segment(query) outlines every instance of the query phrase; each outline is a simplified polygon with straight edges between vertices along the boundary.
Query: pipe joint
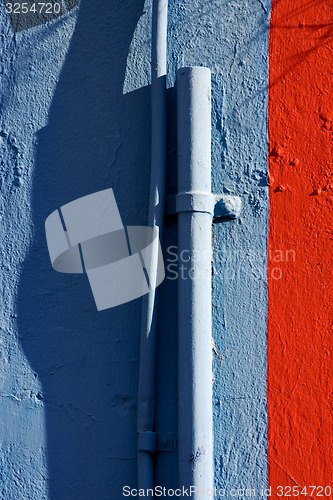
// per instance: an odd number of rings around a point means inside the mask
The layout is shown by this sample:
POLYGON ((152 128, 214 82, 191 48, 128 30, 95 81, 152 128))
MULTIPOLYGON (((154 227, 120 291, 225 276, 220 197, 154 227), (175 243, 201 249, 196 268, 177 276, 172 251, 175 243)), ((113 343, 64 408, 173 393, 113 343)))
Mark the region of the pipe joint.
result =
POLYGON ((187 212, 199 212, 208 213, 213 215, 214 211, 214 206, 215 202, 214 198, 210 193, 200 192, 190 192, 182 192, 176 195, 176 213, 187 212))

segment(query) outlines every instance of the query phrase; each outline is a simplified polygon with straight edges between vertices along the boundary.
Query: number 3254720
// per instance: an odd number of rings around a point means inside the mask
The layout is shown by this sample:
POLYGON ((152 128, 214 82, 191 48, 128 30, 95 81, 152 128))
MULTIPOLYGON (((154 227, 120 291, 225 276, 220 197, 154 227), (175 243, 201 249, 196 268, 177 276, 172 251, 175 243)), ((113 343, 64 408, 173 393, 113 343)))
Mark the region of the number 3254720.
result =
POLYGON ((56 2, 57 3, 53 3, 47 2, 49 3, 38 2, 30 4, 24 2, 20 3, 17 2, 13 3, 7 2, 5 5, 7 14, 26 14, 30 13, 43 14, 59 14, 61 11, 61 4, 56 2))

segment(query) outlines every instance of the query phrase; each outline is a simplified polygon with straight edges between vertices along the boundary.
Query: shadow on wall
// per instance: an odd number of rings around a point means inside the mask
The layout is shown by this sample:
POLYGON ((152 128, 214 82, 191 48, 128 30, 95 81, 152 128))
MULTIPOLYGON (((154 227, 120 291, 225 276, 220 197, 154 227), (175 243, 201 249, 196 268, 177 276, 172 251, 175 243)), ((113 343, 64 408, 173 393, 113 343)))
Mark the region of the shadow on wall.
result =
MULTIPOLYGON (((293 8, 289 14, 285 14, 276 19, 272 18, 270 26, 270 30, 271 38, 276 28, 281 34, 285 40, 289 40, 290 31, 297 29, 300 33, 300 42, 296 57, 290 59, 290 63, 286 69, 276 78, 270 82, 270 88, 276 85, 282 80, 292 73, 296 67, 301 65, 308 59, 317 52, 320 47, 331 44, 330 40, 333 35, 333 22, 318 22, 315 20, 312 24, 304 23, 304 17, 308 10, 314 7, 320 9, 322 5, 326 3, 325 0, 311 0, 304 3, 303 7, 297 9, 293 8), (308 46, 308 40, 314 33, 316 33, 316 43, 309 49, 303 50, 301 49, 308 46)), ((282 0, 278 0, 278 3, 282 0)))
POLYGON ((41 382, 43 390, 39 397, 44 402, 48 446, 47 451, 49 474, 49 498, 65 500, 119 499, 124 484, 136 485, 136 407, 141 307, 140 299, 113 309, 97 312, 87 278, 81 275, 59 274, 52 269, 46 244, 44 225, 47 216, 62 205, 83 196, 109 187, 113 188, 124 225, 146 224, 149 176, 150 132, 150 89, 146 87, 126 95, 122 93, 128 51, 136 24, 143 10, 144 0, 116 1, 102 0, 97 7, 90 0, 81 0, 76 27, 49 112, 48 125, 38 134, 34 178, 34 187, 32 204, 35 234, 34 242, 24 266, 19 288, 18 313, 20 342, 31 366, 41 382))

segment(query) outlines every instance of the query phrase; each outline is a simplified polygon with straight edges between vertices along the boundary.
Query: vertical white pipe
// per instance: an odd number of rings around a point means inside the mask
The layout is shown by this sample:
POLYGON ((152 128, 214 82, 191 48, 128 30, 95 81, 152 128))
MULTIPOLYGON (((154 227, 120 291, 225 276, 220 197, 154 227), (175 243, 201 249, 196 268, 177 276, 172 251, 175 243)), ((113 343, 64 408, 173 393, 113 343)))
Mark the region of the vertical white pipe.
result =
MULTIPOLYGON (((164 210, 166 158, 166 71, 167 49, 167 22, 168 0, 153 0, 152 32, 151 93, 151 168, 148 225, 158 230, 160 242, 162 239, 162 234, 164 210)), ((137 454, 138 468, 138 487, 144 489, 153 489, 154 422, 155 418, 155 370, 156 348, 156 304, 155 279, 158 267, 158 245, 156 245, 150 263, 151 268, 148 273, 151 278, 151 287, 149 293, 143 298, 141 336, 137 424, 138 438, 138 450, 137 454)))
POLYGON ((177 77, 178 135, 178 193, 177 198, 178 208, 179 294, 178 304, 179 350, 179 426, 178 430, 179 472, 179 485, 188 488, 192 487, 192 498, 198 499, 203 497, 203 493, 213 489, 213 439, 212 416, 212 363, 211 340, 211 268, 212 242, 211 173, 211 75, 209 69, 201 67, 191 67, 178 70, 177 77))

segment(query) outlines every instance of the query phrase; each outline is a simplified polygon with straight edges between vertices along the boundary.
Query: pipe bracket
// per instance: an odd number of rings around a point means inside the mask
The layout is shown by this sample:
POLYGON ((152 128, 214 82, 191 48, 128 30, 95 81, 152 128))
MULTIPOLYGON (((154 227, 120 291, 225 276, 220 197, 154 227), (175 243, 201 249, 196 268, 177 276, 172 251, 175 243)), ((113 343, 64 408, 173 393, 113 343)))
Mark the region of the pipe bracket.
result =
POLYGON ((230 195, 212 195, 215 199, 214 212, 213 216, 213 220, 220 219, 236 219, 240 216, 242 208, 242 202, 240 196, 230 195))
POLYGON ((157 436, 157 451, 162 452, 172 452, 176 450, 177 446, 177 440, 174 434, 172 433, 167 434, 163 433, 158 433, 157 436))

